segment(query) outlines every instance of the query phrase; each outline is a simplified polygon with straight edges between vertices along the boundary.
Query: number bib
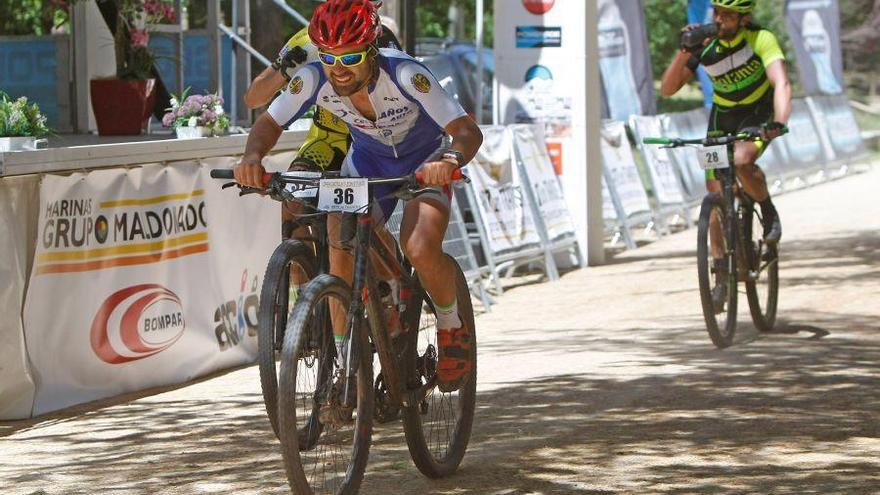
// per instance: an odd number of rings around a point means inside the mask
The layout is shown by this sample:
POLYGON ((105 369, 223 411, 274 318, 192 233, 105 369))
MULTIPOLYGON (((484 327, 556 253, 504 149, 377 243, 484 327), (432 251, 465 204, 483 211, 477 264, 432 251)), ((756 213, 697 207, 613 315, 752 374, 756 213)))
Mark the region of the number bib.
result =
POLYGON ((368 180, 363 178, 342 178, 338 179, 325 179, 320 182, 318 209, 322 211, 355 213, 362 212, 367 207, 369 199, 368 188, 368 180))
MULTIPOLYGON (((285 185, 284 189, 292 194, 294 198, 313 198, 317 196, 318 192, 317 187, 305 184, 297 183, 289 183, 285 185)), ((321 172, 301 171, 293 171, 291 172, 285 172, 281 174, 284 177, 308 179, 316 179, 321 177, 321 172)))
POLYGON ((698 148, 696 150, 700 167, 705 170, 712 169, 716 169, 729 168, 730 164, 726 145, 717 145, 698 148))

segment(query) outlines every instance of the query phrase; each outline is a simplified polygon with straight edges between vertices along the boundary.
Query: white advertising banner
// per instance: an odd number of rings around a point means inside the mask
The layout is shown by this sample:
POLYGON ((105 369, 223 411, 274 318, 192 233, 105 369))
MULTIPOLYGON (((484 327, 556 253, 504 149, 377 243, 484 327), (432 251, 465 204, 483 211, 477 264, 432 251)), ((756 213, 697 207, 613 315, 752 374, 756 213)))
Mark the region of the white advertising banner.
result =
POLYGON ((151 387, 184 382, 213 371, 254 361, 259 293, 266 262, 279 238, 277 203, 256 195, 239 198, 235 189, 220 190, 221 182, 209 178, 208 169, 232 167, 234 158, 217 158, 201 164, 193 162, 96 171, 66 176, 45 176, 41 187, 37 245, 24 314, 28 353, 39 378, 33 414, 40 414, 75 404, 151 387))
POLYGON ((544 125, 545 137, 552 148, 573 221, 578 231, 585 235, 587 224, 585 190, 587 171, 586 125, 587 105, 595 105, 596 112, 601 105, 600 100, 588 102, 585 97, 587 85, 586 24, 596 19, 587 19, 587 4, 581 0, 494 0, 495 13, 505 13, 494 17, 494 53, 498 88, 495 109, 499 124, 538 123, 544 125))
POLYGON ((605 178, 603 176, 602 183, 603 205, 603 219, 607 221, 611 221, 613 222, 618 220, 618 216, 609 191, 605 178))
POLYGON ((511 133, 503 127, 483 128, 484 141, 475 159, 466 167, 465 172, 471 179, 471 186, 478 203, 471 206, 477 208, 488 236, 489 248, 495 254, 514 251, 524 246, 538 244, 540 239, 525 200, 518 171, 511 163, 511 133))
POLYGON ((24 301, 30 250, 35 234, 32 221, 39 208, 39 178, 34 176, 0 178, 0 282, 0 330, 0 420, 24 419, 30 417, 35 393, 35 384, 31 368, 27 358, 21 309, 24 301))
MULTIPOLYGON (((627 217, 651 211, 649 200, 637 168, 627 136, 625 125, 621 122, 613 121, 604 123, 603 127, 601 144, 602 148, 603 164, 612 182, 616 193, 627 217)), ((617 218, 613 205, 609 197, 603 206, 604 218, 617 218)), ((604 194, 610 194, 606 184, 604 194)))
POLYGON ((547 148, 544 143, 543 130, 539 125, 516 125, 511 127, 515 148, 517 152, 530 187, 533 192, 550 240, 554 240, 566 235, 574 235, 575 229, 563 194, 562 187, 556 174, 547 148))
POLYGON ((646 137, 661 137, 665 136, 662 125, 661 118, 657 116, 632 116, 630 122, 638 145, 642 150, 657 200, 662 205, 680 205, 684 203, 684 199, 680 183, 670 156, 668 150, 656 145, 641 145, 641 140, 646 137))

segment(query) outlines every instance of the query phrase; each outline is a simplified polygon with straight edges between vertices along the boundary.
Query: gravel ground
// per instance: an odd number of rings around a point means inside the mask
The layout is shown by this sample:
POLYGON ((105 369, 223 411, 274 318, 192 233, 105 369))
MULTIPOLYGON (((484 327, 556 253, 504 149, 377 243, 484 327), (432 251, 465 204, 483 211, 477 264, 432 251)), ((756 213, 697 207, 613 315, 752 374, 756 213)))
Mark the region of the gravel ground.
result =
MULTIPOLYGON (((444 480, 427 480, 412 466, 398 422, 377 427, 362 494, 476 494, 485 495, 663 493, 880 494, 880 214, 874 195, 880 182, 880 169, 777 197, 784 227, 778 331, 757 335, 742 296, 737 344, 720 352, 711 345, 701 317, 694 262, 695 230, 687 230, 613 258, 604 266, 569 272, 558 283, 518 283, 498 299, 498 304, 477 318, 480 369, 477 418, 469 450, 458 474, 444 480)), ((128 397, 96 410, 76 410, 35 421, 0 424, 0 494, 287 494, 280 452, 263 410, 256 367, 248 367, 153 395, 128 397)))

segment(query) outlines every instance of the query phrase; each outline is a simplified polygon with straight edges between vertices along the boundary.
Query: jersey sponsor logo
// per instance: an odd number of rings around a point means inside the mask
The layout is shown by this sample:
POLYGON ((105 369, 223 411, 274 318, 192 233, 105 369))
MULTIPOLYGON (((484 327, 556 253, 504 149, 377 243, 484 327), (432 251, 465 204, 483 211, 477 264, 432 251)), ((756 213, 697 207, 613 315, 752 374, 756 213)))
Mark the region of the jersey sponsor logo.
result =
POLYGON ((555 3, 555 0, 523 0, 523 4, 526 9, 531 13, 537 15, 542 15, 546 13, 551 10, 555 3))
POLYGON ((431 88, 431 83, 429 79, 423 73, 417 73, 411 77, 411 81, 414 86, 416 90, 422 93, 428 93, 431 88))
POLYGON ((755 83, 764 74, 764 70, 762 61, 758 59, 754 59, 746 65, 724 75, 716 78, 713 81, 719 91, 728 92, 734 91, 755 83))
POLYGON ((385 110, 380 114, 377 120, 381 120, 386 118, 400 116, 400 115, 410 113, 411 109, 408 107, 401 107, 397 108, 393 108, 385 110))
POLYGON ((93 320, 90 331, 90 344, 97 357, 109 364, 120 364, 146 358, 159 353, 172 346, 184 334, 185 322, 181 300, 176 294, 166 287, 156 284, 141 284, 119 290, 107 297, 99 308, 93 320))
POLYGON ((298 94, 302 91, 304 84, 303 79, 299 76, 295 76, 291 81, 288 87, 290 93, 294 94, 298 94))

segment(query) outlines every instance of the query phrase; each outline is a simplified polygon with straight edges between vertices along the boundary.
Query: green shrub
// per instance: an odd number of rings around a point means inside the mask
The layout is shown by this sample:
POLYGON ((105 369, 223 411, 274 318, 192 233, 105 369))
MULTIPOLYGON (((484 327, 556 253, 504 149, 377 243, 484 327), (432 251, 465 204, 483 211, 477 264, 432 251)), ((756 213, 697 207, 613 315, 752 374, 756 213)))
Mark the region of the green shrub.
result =
POLYGON ((37 104, 28 102, 27 97, 21 97, 15 100, 11 99, 6 93, 0 92, 0 137, 41 137, 51 133, 46 124, 46 117, 41 113, 37 104))

